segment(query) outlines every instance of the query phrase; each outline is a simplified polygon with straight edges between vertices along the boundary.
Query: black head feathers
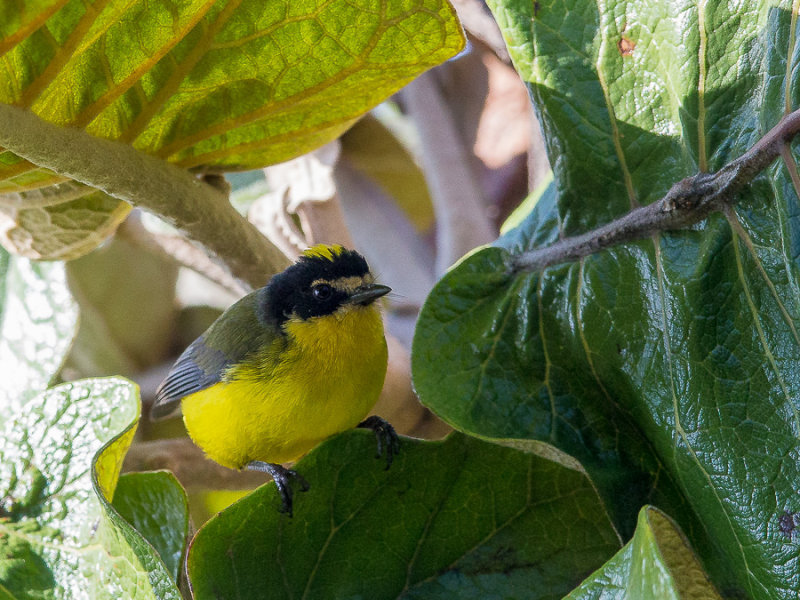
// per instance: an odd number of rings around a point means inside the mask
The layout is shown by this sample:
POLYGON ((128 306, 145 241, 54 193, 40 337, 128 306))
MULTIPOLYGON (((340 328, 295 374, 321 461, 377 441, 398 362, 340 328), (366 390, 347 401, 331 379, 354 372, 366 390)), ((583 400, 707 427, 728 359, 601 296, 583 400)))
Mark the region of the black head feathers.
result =
POLYGON ((370 272, 366 259, 357 252, 335 245, 317 245, 305 251, 295 263, 282 272, 274 276, 260 292, 259 305, 259 316, 262 320, 282 324, 293 314, 302 319, 333 313, 347 298, 347 293, 326 285, 311 287, 314 282, 328 282, 351 277, 362 278, 370 272))

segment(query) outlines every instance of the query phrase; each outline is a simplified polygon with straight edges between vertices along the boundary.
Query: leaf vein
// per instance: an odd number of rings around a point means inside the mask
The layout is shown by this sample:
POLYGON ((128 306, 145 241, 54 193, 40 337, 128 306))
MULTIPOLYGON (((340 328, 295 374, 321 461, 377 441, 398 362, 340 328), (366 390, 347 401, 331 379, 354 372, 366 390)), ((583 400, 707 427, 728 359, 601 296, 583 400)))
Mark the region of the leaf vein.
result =
MULTIPOLYGON (((40 99, 41 95, 67 63, 75 57, 75 53, 92 25, 111 0, 98 0, 96 3, 85 5, 86 11, 73 29, 63 46, 60 47, 56 54, 41 73, 22 93, 20 100, 16 105, 24 107, 33 105, 36 100, 40 99)), ((53 39, 48 29, 45 27, 40 29, 53 39)), ((107 28, 113 23, 109 22, 107 28)))
MULTIPOLYGON (((601 42, 595 65, 598 80, 602 90, 605 104, 608 114, 612 140, 622 173, 625 186, 631 208, 636 208, 639 204, 622 146, 614 107, 610 97, 609 87, 602 66, 602 58, 608 41, 606 33, 605 24, 601 22, 601 42)), ((612 14, 604 4, 604 0, 597 0, 597 7, 601 20, 604 15, 612 14)))
MULTIPOLYGON (((774 284, 768 275, 762 263, 757 254, 755 246, 752 240, 747 232, 741 224, 734 208, 729 209, 731 210, 726 210, 726 217, 731 227, 739 238, 742 239, 760 274, 777 304, 782 317, 788 326, 797 345, 800 349, 800 336, 796 328, 794 321, 780 297, 774 284)), ((783 236, 781 231, 781 239, 783 236)))
POLYGON ((698 112, 697 123, 698 145, 698 167, 701 172, 708 172, 706 140, 705 137, 705 119, 706 115, 705 98, 705 90, 707 74, 707 35, 705 19, 706 0, 699 0, 697 5, 698 13, 698 30, 699 34, 698 57, 698 65, 699 69, 698 80, 698 112))
MULTIPOLYGON (((199 20, 196 26, 205 28, 204 34, 181 63, 175 62, 175 69, 163 85, 129 126, 120 138, 121 142, 133 143, 142 133, 155 115, 174 95, 181 83, 192 69, 205 54, 214 36, 232 16, 235 10, 240 4, 240 0, 236 0, 228 3, 211 24, 207 25, 199 20)), ((213 2, 212 1, 204 7, 209 10, 213 2)))

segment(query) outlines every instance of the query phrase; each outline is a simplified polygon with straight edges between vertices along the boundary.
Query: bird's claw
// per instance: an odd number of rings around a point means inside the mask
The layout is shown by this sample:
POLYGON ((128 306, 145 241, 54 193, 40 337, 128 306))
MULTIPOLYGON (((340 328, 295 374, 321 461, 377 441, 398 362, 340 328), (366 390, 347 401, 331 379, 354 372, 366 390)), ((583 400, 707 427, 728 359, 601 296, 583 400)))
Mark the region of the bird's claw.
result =
POLYGON ((294 470, 286 468, 279 464, 263 462, 264 461, 252 461, 246 465, 246 469, 267 472, 273 479, 275 483, 282 502, 279 512, 288 514, 289 518, 293 516, 293 494, 294 492, 292 484, 293 480, 300 484, 300 491, 305 492, 310 488, 309 483, 298 473, 294 470))
POLYGON ((390 468, 394 458, 400 452, 400 443, 399 438, 393 426, 381 417, 372 415, 362 422, 356 427, 370 429, 374 431, 377 439, 377 449, 376 458, 380 458, 386 452, 386 471, 390 468))

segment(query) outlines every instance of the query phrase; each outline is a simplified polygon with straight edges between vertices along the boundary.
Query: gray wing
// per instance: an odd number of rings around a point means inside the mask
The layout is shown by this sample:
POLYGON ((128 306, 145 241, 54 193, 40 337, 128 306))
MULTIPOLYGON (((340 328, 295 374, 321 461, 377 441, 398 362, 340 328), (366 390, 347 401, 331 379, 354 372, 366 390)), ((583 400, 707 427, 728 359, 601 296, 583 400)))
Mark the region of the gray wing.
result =
POLYGON ((155 401, 150 412, 151 421, 170 417, 179 407, 180 401, 183 397, 207 388, 220 381, 224 372, 236 357, 228 357, 220 350, 209 347, 205 342, 205 336, 201 336, 190 345, 181 355, 157 390, 155 401))
POLYGON ((170 416, 179 408, 181 398, 207 388, 221 381, 227 369, 245 359, 248 354, 262 346, 275 336, 274 328, 269 327, 260 321, 256 313, 256 304, 263 301, 264 287, 247 295, 232 306, 219 317, 204 334, 193 342, 180 356, 156 392, 156 398, 150 412, 151 419, 156 420, 170 416))

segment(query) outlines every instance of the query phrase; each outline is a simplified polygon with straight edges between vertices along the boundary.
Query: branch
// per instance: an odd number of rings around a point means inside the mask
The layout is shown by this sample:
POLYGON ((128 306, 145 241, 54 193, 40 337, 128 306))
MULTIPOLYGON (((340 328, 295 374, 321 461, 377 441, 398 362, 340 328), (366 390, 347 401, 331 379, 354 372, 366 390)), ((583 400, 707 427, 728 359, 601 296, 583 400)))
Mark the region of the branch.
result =
POLYGON ((684 228, 703 220, 710 214, 735 203, 738 191, 746 185, 780 155, 785 144, 800 132, 800 109, 783 117, 780 122, 745 153, 713 174, 699 173, 675 183, 664 197, 649 205, 637 208, 617 219, 585 234, 561 240, 549 246, 528 251, 516 258, 513 265, 513 272, 536 272, 556 264, 575 261, 616 245, 646 238, 657 232, 684 228))
POLYGON ((211 258, 208 254, 181 235, 149 232, 142 224, 139 213, 133 212, 120 226, 117 231, 117 236, 126 239, 134 245, 188 268, 200 274, 229 291, 237 297, 241 297, 249 291, 222 266, 211 258))
POLYGON ((271 275, 288 266, 288 259, 251 224, 237 213, 222 192, 199 180, 187 171, 136 150, 128 145, 94 137, 79 129, 58 126, 43 120, 30 111, 0 103, 0 145, 34 164, 98 189, 114 197, 150 211, 177 227, 223 261, 235 277, 254 288, 263 286, 271 275))
POLYGON ((132 445, 125 457, 122 468, 123 472, 159 470, 163 469, 172 471, 185 489, 189 491, 216 489, 251 489, 269 481, 269 477, 262 473, 253 471, 238 471, 226 468, 205 457, 202 450, 192 443, 188 437, 140 442, 132 445))

